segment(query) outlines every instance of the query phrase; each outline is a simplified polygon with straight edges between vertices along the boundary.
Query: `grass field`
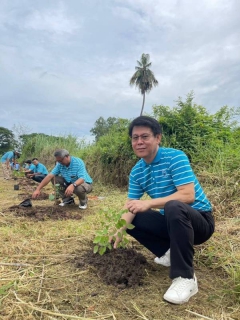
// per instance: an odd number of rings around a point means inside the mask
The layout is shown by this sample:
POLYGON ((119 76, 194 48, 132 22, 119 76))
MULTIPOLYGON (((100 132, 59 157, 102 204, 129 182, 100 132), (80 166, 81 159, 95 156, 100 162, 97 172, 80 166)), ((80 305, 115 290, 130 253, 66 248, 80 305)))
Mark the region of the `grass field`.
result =
MULTIPOLYGON (((79 210, 77 206, 69 208, 72 213, 83 217, 79 219, 54 220, 50 217, 44 221, 35 220, 30 217, 18 216, 9 207, 19 204, 22 200, 19 194, 24 190, 14 190, 15 180, 6 181, 0 176, 0 238, 1 242, 0 255, 0 316, 1 320, 60 319, 101 319, 124 320, 142 319, 149 320, 171 320, 194 319, 235 320, 240 319, 240 251, 239 238, 240 234, 239 201, 232 201, 234 193, 233 188, 220 183, 210 184, 204 186, 210 199, 214 205, 214 213, 216 217, 216 231, 213 237, 205 244, 195 248, 195 270, 199 284, 199 293, 190 299, 189 303, 178 306, 163 301, 162 296, 169 286, 168 269, 161 266, 146 268, 142 286, 122 289, 103 283, 96 268, 90 266, 86 268, 77 268, 75 262, 84 251, 92 250, 93 246, 92 241, 103 217, 100 215, 101 208, 121 208, 126 198, 126 192, 112 188, 96 185, 89 201, 89 208, 84 211, 79 210)), ((150 265, 154 265, 153 260, 154 256, 131 238, 129 245, 146 257, 150 265)), ((50 208, 55 205, 49 200, 34 200, 32 205, 50 208)), ((51 193, 53 189, 49 186, 43 190, 47 193, 51 193)))

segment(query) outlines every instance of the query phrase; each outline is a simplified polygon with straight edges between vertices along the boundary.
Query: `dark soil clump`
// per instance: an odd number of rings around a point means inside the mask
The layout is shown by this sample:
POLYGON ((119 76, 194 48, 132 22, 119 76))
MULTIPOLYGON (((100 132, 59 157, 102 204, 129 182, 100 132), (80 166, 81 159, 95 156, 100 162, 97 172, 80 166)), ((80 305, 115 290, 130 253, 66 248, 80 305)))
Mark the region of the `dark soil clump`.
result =
MULTIPOLYGON (((35 199, 34 198, 34 202, 36 200, 45 200, 49 199, 49 195, 47 193, 41 192, 39 196, 35 199)), ((32 196, 32 193, 22 193, 18 194, 19 197, 24 199, 29 198, 33 197, 32 196)))
POLYGON ((29 207, 24 207, 16 205, 15 206, 11 206, 7 211, 13 212, 15 216, 27 217, 37 221, 54 220, 65 220, 72 219, 79 220, 83 217, 80 214, 72 212, 67 211, 67 209, 62 207, 57 206, 43 207, 39 206, 29 207))
POLYGON ((103 255, 95 254, 91 251, 85 252, 81 258, 76 258, 75 260, 77 269, 78 268, 93 266, 95 268, 98 275, 102 280, 105 284, 115 286, 121 289, 128 287, 134 287, 142 285, 144 283, 142 281, 146 274, 145 267, 150 267, 146 259, 143 255, 132 249, 127 249, 119 248, 119 249, 108 251, 103 255))

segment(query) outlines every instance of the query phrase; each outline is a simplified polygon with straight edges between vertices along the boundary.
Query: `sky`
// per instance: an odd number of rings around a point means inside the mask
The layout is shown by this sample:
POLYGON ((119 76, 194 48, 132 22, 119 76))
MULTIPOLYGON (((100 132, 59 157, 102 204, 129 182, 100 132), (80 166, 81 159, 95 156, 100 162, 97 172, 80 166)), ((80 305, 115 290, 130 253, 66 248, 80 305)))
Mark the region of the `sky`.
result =
POLYGON ((187 94, 193 90, 195 95, 195 103, 202 105, 212 114, 225 105, 232 107, 240 107, 240 21, 239 17, 240 7, 240 0, 75 0, 0 0, 0 125, 11 130, 16 126, 23 128, 24 133, 35 132, 56 135, 72 134, 76 136, 91 139, 90 131, 99 117, 117 117, 131 119, 139 116, 142 104, 142 97, 137 88, 129 86, 129 81, 142 54, 149 53, 152 64, 151 69, 159 83, 146 97, 144 112, 151 115, 153 105, 166 105, 174 107, 179 96, 185 99, 187 94))

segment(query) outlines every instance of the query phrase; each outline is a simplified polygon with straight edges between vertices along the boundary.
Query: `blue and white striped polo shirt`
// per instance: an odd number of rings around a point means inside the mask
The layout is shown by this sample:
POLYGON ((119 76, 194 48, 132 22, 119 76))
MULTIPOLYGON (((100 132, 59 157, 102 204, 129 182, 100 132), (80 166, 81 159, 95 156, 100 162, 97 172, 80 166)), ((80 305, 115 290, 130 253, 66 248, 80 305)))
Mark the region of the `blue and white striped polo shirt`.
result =
MULTIPOLYGON (((128 196, 129 199, 140 199, 145 192, 153 199, 169 196, 177 191, 177 187, 183 185, 190 183, 194 183, 195 195, 195 201, 190 206, 197 210, 206 211, 212 211, 211 205, 197 179, 192 169, 187 156, 183 151, 171 148, 160 147, 153 161, 149 164, 142 159, 138 161, 136 165, 132 168, 129 179, 128 196)), ((164 210, 160 209, 160 213, 164 214, 164 210)))
POLYGON ((92 183, 92 180, 87 171, 84 162, 79 158, 71 156, 71 158, 70 163, 68 167, 58 163, 56 165, 51 172, 52 174, 57 175, 61 174, 62 177, 69 183, 73 183, 80 178, 85 179, 83 180, 87 183, 92 183))

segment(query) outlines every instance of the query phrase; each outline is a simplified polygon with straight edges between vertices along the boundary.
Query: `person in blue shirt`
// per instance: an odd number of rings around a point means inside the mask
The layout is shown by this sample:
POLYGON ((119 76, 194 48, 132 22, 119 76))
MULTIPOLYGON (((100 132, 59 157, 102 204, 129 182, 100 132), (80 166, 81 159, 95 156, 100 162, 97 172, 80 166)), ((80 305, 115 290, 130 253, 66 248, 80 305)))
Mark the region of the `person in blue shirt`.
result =
POLYGON ((35 166, 32 162, 31 160, 26 160, 25 163, 24 172, 25 170, 25 175, 29 174, 34 173, 35 166))
POLYGON ((14 166, 13 165, 13 170, 16 171, 20 171, 20 165, 17 160, 14 166))
POLYGON ((14 165, 15 164, 15 160, 20 157, 20 152, 17 150, 13 150, 15 151, 9 151, 4 154, 1 159, 1 162, 3 171, 3 175, 4 179, 8 180, 11 179, 12 174, 11 169, 11 163, 12 161, 14 165))
POLYGON ((33 166, 34 164, 33 173, 27 173, 26 177, 30 178, 39 183, 47 176, 48 172, 47 168, 41 163, 38 160, 38 158, 33 158, 32 160, 33 166))
POLYGON ((181 304, 186 302, 198 292, 197 279, 193 268, 194 245, 198 245, 208 240, 214 232, 214 222, 211 205, 196 177, 185 153, 180 150, 169 148, 160 147, 162 132, 160 124, 153 117, 141 116, 132 121, 129 127, 129 135, 131 139, 133 151, 140 159, 132 169, 129 178, 128 199, 124 207, 129 211, 121 216, 128 223, 132 223, 135 227, 131 229, 122 228, 109 240, 114 242, 115 249, 121 240, 123 229, 149 250, 157 257, 153 260, 158 264, 170 267, 170 277, 173 282, 163 297, 166 301, 176 304, 181 304), (140 199, 145 192, 150 199, 140 199))
POLYGON ((56 184, 59 184, 59 188, 58 190, 62 199, 60 206, 63 206, 74 203, 73 194, 76 194, 79 199, 79 208, 83 210, 87 209, 88 201, 87 194, 92 191, 92 184, 93 182, 87 171, 84 163, 82 159, 75 157, 70 155, 68 151, 64 149, 59 149, 54 152, 56 164, 52 171, 46 177, 39 185, 35 191, 32 196, 34 199, 38 197, 40 193, 42 188, 47 185, 50 181, 56 184))

